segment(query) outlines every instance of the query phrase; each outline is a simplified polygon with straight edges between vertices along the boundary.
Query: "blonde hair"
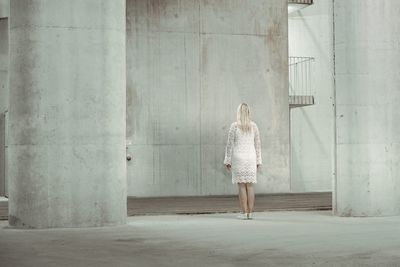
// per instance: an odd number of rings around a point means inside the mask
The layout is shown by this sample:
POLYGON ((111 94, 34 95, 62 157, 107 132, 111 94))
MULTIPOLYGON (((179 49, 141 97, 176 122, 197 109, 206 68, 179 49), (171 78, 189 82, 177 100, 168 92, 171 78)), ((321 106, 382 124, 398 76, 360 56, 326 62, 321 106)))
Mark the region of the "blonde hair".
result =
POLYGON ((238 127, 245 133, 250 133, 251 131, 251 127, 250 110, 249 106, 245 103, 241 103, 238 107, 237 112, 237 119, 238 127))

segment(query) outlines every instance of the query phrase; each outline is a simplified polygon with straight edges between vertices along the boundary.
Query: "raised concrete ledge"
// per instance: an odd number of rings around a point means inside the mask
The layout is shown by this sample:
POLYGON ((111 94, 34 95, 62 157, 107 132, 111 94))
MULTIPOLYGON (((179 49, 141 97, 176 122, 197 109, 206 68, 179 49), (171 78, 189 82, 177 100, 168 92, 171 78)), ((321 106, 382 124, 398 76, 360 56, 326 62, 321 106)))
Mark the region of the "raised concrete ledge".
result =
MULTIPOLYGON (((127 216, 152 215, 190 214, 205 214, 220 213, 239 212, 238 199, 238 195, 217 195, 213 196, 186 196, 164 197, 137 197, 127 196, 127 216)), ((332 210, 332 192, 309 192, 307 193, 283 193, 261 194, 256 194, 256 204, 255 208, 256 212, 269 211, 280 211, 284 210, 288 211, 323 210, 332 210)), ((8 220, 8 201, 0 202, 0 220, 8 220)))

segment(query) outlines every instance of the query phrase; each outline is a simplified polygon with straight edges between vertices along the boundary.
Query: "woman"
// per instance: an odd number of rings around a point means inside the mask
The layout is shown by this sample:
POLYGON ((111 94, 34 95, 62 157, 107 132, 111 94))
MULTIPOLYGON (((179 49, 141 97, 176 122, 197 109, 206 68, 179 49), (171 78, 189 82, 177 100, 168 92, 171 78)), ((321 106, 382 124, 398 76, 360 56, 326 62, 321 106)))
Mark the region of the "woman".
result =
POLYGON ((250 118, 250 110, 247 104, 243 103, 239 105, 237 112, 237 121, 231 124, 228 136, 228 140, 226 146, 224 163, 228 171, 232 171, 232 183, 238 183, 240 207, 242 211, 238 218, 243 219, 253 219, 253 214, 255 197, 253 184, 257 182, 256 177, 258 167, 262 165, 261 150, 261 145, 258 127, 250 118))

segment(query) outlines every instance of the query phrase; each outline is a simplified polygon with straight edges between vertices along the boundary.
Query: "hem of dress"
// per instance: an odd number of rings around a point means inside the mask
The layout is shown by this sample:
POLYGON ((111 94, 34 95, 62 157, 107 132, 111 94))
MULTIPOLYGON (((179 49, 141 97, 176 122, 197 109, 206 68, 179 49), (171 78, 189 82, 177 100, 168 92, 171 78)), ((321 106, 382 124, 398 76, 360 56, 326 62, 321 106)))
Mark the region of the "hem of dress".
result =
POLYGON ((232 181, 232 184, 243 183, 250 183, 255 184, 258 182, 256 181, 232 181))

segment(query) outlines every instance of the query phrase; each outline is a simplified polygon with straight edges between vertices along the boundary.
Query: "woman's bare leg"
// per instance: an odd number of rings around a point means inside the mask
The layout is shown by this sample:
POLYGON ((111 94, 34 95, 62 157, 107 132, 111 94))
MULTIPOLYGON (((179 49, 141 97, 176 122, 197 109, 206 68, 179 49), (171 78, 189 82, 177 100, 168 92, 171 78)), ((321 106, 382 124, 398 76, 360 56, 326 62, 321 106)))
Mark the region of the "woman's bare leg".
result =
POLYGON ((247 199, 248 212, 251 213, 254 211, 255 196, 253 184, 251 183, 246 183, 245 186, 246 187, 247 199))
POLYGON ((243 213, 248 213, 248 209, 247 202, 248 204, 247 194, 246 185, 243 183, 238 183, 239 191, 239 198, 240 206, 242 210, 243 213))

